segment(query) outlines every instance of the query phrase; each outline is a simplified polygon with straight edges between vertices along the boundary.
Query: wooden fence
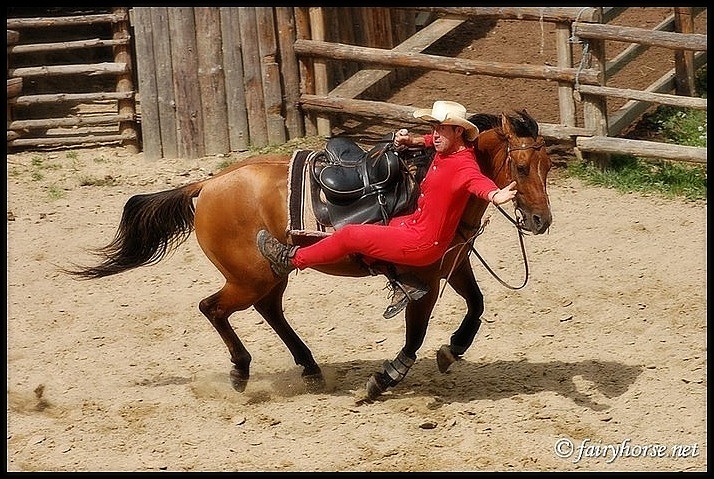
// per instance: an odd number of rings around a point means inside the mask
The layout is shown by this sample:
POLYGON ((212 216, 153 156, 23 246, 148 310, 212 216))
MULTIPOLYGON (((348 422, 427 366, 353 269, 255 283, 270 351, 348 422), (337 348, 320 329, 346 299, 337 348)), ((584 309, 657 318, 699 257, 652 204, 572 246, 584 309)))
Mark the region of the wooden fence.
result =
MULTIPOLYGON (((304 90, 300 100, 303 111, 315 113, 324 123, 317 131, 325 136, 331 130, 326 122, 330 113, 375 116, 413 124, 412 107, 356 99, 365 78, 388 75, 391 69, 408 67, 429 70, 438 70, 464 75, 478 74, 511 78, 528 78, 558 81, 559 124, 540 124, 544 135, 556 141, 575 140, 577 153, 585 152, 598 163, 606 163, 609 153, 628 153, 636 155, 706 163, 708 149, 660 143, 614 138, 654 103, 706 109, 706 99, 669 94, 684 75, 690 93, 694 70, 706 63, 707 35, 689 33, 692 17, 705 9, 678 8, 674 10, 689 19, 687 25, 679 26, 680 32, 668 32, 675 29, 675 14, 652 30, 606 25, 623 12, 624 8, 594 8, 542 7, 522 8, 470 7, 415 7, 418 9, 449 16, 435 22, 456 26, 460 21, 485 17, 526 21, 551 22, 555 24, 558 59, 558 66, 517 64, 441 57, 421 53, 421 45, 414 47, 406 42, 388 50, 333 43, 316 39, 297 38, 294 48, 300 58, 326 59, 368 62, 374 69, 360 72, 363 77, 346 89, 341 85, 330 91, 304 90), (677 66, 643 91, 608 87, 607 78, 638 57, 647 47, 654 45, 695 54, 677 56, 677 66), (633 45, 607 63, 605 52, 605 40, 630 41, 633 45), (612 115, 607 114, 607 97, 627 98, 632 100, 612 115), (580 57, 587 60, 580 65, 573 65, 573 36, 583 41, 580 57), (575 100, 583 103, 583 126, 576 127, 575 100)), ((315 68, 315 77, 322 74, 315 68)))
MULTIPOLYGON (((541 123, 541 131, 551 142, 571 141, 576 150, 600 161, 616 152, 706 163, 706 149, 616 138, 652 105, 661 104, 706 109, 706 99, 693 96, 693 72, 706 63, 706 35, 692 33, 692 19, 706 8, 676 7, 675 14, 651 30, 609 24, 627 8, 579 7, 197 7, 136 7, 112 9, 112 19, 91 16, 92 21, 111 21, 114 34, 110 40, 99 40, 103 46, 111 46, 116 55, 113 62, 73 67, 85 75, 110 74, 118 78, 116 91, 94 93, 93 101, 117 101, 117 114, 107 119, 119 125, 120 132, 112 137, 126 143, 140 135, 146 158, 207 156, 275 144, 307 135, 331 136, 334 120, 347 116, 389 120, 404 124, 419 124, 412 116, 413 107, 364 99, 385 97, 392 85, 409 77, 410 71, 444 71, 451 75, 484 75, 505 78, 523 78, 556 82, 560 117, 558 123, 541 123), (557 65, 546 65, 454 58, 423 53, 433 44, 465 22, 487 19, 551 22, 555 30, 557 65), (652 46, 672 49, 677 66, 645 89, 613 88, 607 80, 652 46), (614 57, 605 53, 605 44, 612 39, 631 45, 614 57), (628 99, 627 103, 614 113, 608 114, 607 98, 628 99), (129 60, 127 21, 133 26, 134 62, 129 60), (131 80, 138 82, 138 107, 137 98, 131 80), (583 117, 577 118, 578 103, 583 117)), ((32 45, 11 45, 8 31, 8 146, 46 145, 46 139, 11 138, 11 134, 57 126, 80 127, 99 120, 79 117, 38 120, 11 120, 10 108, 27 107, 32 102, 82 101, 86 96, 63 94, 10 97, 10 79, 26 80, 34 75, 62 74, 60 67, 41 66, 33 70, 12 67, 12 60, 32 45)), ((8 27, 38 28, 42 19, 8 19, 8 27)), ((43 49, 69 47, 67 43, 34 45, 43 49)), ((95 42, 70 43, 70 48, 91 48, 95 42)))

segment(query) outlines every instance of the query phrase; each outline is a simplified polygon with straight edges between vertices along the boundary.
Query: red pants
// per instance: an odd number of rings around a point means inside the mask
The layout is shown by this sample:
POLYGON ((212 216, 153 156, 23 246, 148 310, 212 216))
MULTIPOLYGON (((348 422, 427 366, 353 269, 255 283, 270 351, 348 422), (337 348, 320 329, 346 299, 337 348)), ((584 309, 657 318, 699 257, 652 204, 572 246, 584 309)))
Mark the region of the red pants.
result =
POLYGON ((300 270, 316 265, 334 263, 351 254, 360 253, 369 258, 381 260, 399 264, 415 266, 425 266, 433 263, 441 258, 448 245, 432 241, 425 241, 423 233, 401 223, 402 218, 394 218, 389 225, 367 224, 350 224, 336 231, 330 236, 323 239, 312 245, 298 249, 292 261, 295 266, 300 270))

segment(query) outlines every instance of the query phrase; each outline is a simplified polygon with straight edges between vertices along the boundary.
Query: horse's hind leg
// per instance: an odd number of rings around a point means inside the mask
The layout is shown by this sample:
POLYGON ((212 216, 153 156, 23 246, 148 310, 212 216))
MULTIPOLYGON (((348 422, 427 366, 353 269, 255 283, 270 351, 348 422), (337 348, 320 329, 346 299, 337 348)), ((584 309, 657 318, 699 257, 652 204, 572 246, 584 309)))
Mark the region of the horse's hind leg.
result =
POLYGON ((242 343, 231 326, 228 320, 231 314, 239 309, 232 299, 231 286, 227 283, 220 291, 202 300, 199 304, 199 308, 216 330, 228 348, 233 366, 230 372, 231 384, 236 391, 241 392, 245 390, 249 377, 249 368, 252 357, 242 343))
POLYGON ((443 373, 447 371, 451 364, 458 360, 471 345, 481 325, 481 317, 484 311, 484 298, 475 278, 469 261, 465 259, 453 273, 448 282, 456 292, 466 300, 467 306, 467 312, 458 329, 452 334, 449 345, 442 345, 437 354, 437 362, 439 370, 443 373))
POLYGON ((292 355, 296 364, 303 367, 302 377, 309 391, 314 392, 323 390, 325 386, 325 381, 320 368, 314 359, 310 350, 297 334, 287 321, 283 312, 283 295, 287 285, 287 279, 277 285, 265 296, 253 305, 256 309, 282 340, 292 355))

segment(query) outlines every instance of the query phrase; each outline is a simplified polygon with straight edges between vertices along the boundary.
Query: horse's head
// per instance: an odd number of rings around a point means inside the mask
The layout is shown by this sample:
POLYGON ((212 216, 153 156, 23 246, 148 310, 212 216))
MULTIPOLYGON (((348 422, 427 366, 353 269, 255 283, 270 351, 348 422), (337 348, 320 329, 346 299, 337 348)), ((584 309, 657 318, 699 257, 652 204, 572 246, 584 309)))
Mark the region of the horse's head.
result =
POLYGON ((553 221, 546 186, 546 179, 551 166, 551 161, 547 152, 544 139, 539 133, 538 123, 523 109, 514 115, 503 115, 476 114, 468 119, 478 126, 481 132, 475 143, 477 158, 483 172, 494 180, 501 189, 512 181, 517 183, 517 194, 515 198, 515 205, 521 227, 535 234, 545 233, 553 221))

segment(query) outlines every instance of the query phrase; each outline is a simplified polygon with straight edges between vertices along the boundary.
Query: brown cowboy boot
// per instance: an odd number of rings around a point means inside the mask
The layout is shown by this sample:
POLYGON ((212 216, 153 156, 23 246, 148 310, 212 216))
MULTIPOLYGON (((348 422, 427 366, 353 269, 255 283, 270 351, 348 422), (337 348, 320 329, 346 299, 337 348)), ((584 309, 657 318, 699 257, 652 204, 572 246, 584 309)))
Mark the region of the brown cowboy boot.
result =
POLYGON ((281 243, 266 230, 260 230, 257 235, 256 240, 259 250, 263 256, 269 260, 273 273, 278 277, 286 276, 295 268, 291 260, 299 246, 290 246, 281 243))
POLYGON ((385 310, 383 316, 386 320, 393 317, 403 310, 407 305, 409 301, 414 301, 420 299, 429 291, 429 287, 423 283, 417 278, 411 275, 404 274, 396 277, 396 279, 390 279, 388 286, 392 288, 392 297, 391 302, 385 310))

